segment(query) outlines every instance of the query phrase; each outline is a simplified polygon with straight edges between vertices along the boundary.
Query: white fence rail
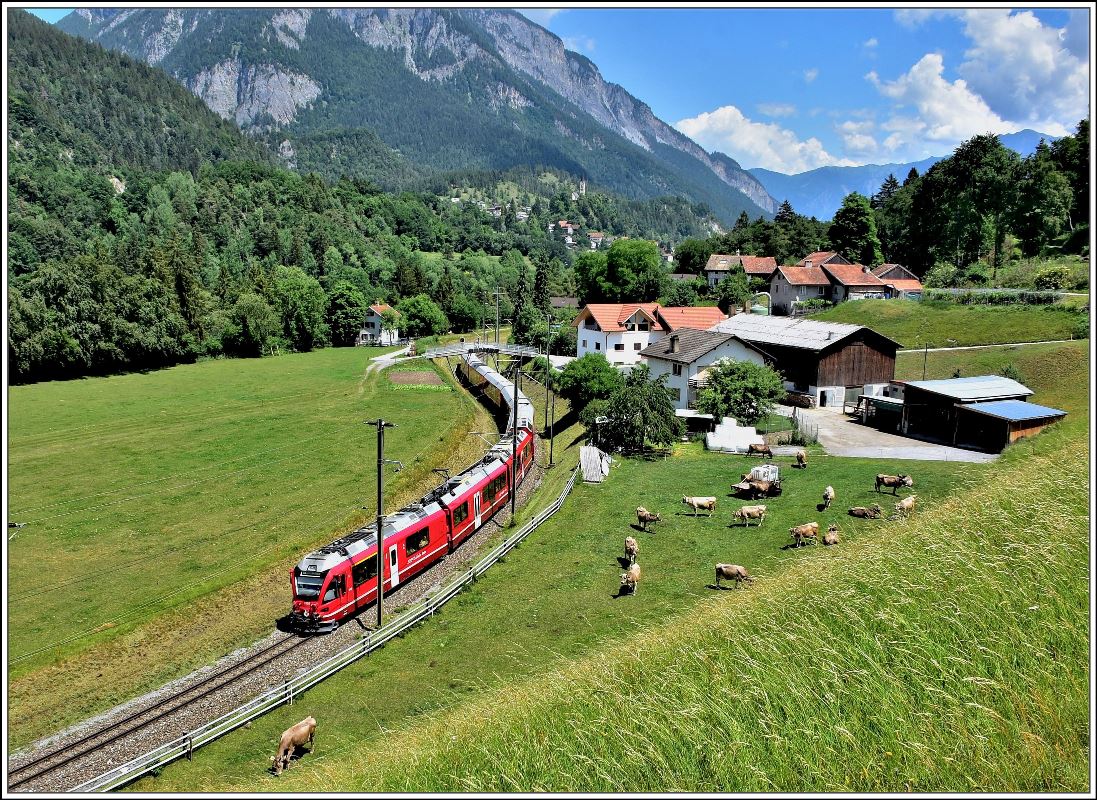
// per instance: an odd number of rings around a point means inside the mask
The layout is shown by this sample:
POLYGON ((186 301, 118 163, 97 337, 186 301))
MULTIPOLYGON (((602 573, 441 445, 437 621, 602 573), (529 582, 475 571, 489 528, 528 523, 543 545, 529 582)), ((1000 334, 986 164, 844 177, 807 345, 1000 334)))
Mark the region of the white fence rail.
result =
POLYGON ((74 792, 110 791, 182 757, 190 757, 193 751, 285 703, 290 703, 307 690, 362 657, 374 651, 428 617, 479 577, 517 546, 520 542, 559 510, 573 487, 578 473, 578 466, 558 497, 519 530, 507 538, 457 579, 433 594, 424 597, 379 630, 373 631, 338 653, 282 684, 272 687, 252 700, 212 721, 125 764, 119 766, 70 790, 74 792))

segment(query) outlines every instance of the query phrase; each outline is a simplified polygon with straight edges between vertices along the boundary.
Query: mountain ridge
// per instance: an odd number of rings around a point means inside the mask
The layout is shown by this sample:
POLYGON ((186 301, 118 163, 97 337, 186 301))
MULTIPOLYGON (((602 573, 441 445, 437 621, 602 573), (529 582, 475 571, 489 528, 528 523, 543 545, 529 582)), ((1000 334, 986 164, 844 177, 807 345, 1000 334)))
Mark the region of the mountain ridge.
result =
MULTIPOLYGON (((61 29, 160 66, 194 92, 222 117, 234 119, 249 134, 267 136, 284 157, 296 155, 295 142, 340 129, 365 128, 414 165, 435 169, 501 168, 541 164, 567 170, 634 199, 674 193, 708 205, 728 224, 744 210, 752 216, 772 216, 777 204, 758 180, 722 154, 711 154, 658 118, 647 105, 616 84, 605 81, 593 61, 567 50, 558 36, 516 13, 501 9, 310 9, 79 9, 57 23, 61 29)), ((322 158, 300 164, 323 172, 322 158)))

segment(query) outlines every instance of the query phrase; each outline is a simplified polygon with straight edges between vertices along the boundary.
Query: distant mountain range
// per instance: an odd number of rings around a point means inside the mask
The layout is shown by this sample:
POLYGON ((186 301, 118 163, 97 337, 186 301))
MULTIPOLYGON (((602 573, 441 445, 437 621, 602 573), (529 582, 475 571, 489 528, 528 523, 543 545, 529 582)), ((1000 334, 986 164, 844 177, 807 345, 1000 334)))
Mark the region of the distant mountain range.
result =
MULTIPOLYGON (((789 175, 761 168, 748 169, 749 173, 756 177, 779 203, 787 199, 797 213, 823 220, 831 219, 849 193, 856 191, 869 198, 876 193, 889 174, 893 174, 902 183, 912 167, 921 174, 946 156, 928 158, 915 162, 849 167, 823 167, 797 174, 789 175)), ((1025 157, 1035 151, 1041 138, 1050 144, 1056 137, 1026 129, 1015 133, 998 136, 1001 143, 1025 157)))
POLYGON ((58 28, 165 69, 222 117, 236 122, 246 133, 266 139, 289 165, 335 178, 340 174, 369 178, 391 188, 422 172, 548 165, 633 199, 678 195, 710 208, 727 225, 741 214, 771 217, 777 205, 761 183, 724 154, 711 154, 653 114, 650 108, 618 85, 606 82, 593 62, 566 49, 558 37, 520 15, 504 9, 446 8, 229 9, 191 8, 79 9, 58 22, 58 28))

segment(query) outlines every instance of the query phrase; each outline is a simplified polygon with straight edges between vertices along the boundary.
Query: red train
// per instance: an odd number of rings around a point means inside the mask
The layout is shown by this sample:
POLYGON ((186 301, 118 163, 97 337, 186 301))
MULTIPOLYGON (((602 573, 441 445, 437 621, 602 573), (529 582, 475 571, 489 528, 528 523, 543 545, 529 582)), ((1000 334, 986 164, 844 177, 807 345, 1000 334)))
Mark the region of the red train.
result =
MULTIPOLYGON (((520 390, 517 394, 518 412, 517 458, 512 455, 512 432, 510 428, 478 462, 443 483, 418 501, 383 519, 383 554, 385 593, 437 563, 488 521, 506 502, 527 474, 534 456, 533 407, 520 390)), ((343 621, 377 600, 376 554, 377 550, 376 523, 371 523, 303 557, 290 573, 293 599, 290 623, 298 631, 312 633, 331 632, 343 621)), ((495 369, 471 354, 459 365, 465 380, 513 416, 514 388, 495 369)))

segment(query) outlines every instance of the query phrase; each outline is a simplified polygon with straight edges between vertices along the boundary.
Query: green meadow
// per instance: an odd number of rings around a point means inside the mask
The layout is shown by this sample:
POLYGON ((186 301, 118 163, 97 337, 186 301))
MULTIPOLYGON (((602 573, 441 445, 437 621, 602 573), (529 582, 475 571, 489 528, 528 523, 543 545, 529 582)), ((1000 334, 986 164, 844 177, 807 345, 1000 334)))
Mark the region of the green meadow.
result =
MULTIPOLYGON (((1040 401, 1072 412, 1067 420, 988 465, 831 458, 814 449, 808 470, 784 469, 785 488, 762 527, 730 527, 729 485, 756 460, 706 454, 693 444, 676 446, 666 457, 620 460, 602 486, 578 485, 562 511, 430 621, 275 712, 133 786, 140 791, 730 791, 1083 790, 1088 772, 1087 572, 1088 358, 1085 342, 930 354, 927 378, 990 371, 1013 362, 1040 401), (844 514, 849 506, 880 502, 888 512, 896 499, 873 492, 872 475, 897 469, 913 474, 918 503, 910 519, 856 520, 844 514), (278 779, 265 772, 280 732, 308 713, 319 719, 316 750, 278 779), (789 549, 788 526, 813 519, 840 525, 841 545, 789 549), (636 596, 617 597, 623 538, 638 537, 643 576, 636 596), (714 562, 744 563, 758 579, 739 592, 710 589, 714 562), (680 502, 682 494, 718 495, 717 514, 693 518, 680 502), (663 512, 664 522, 645 534, 631 528, 636 504, 663 512), (834 508, 820 513, 815 507, 827 483, 838 492, 834 508)), ((901 355, 900 377, 922 369, 921 354, 901 355)), ((559 489, 546 487, 531 508, 542 505, 559 489)))

